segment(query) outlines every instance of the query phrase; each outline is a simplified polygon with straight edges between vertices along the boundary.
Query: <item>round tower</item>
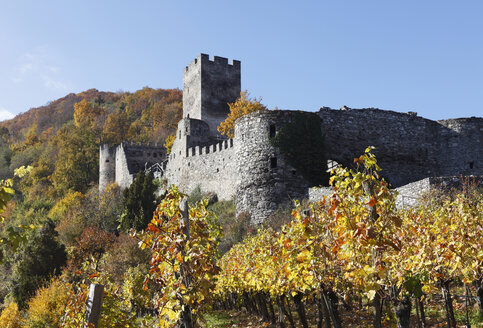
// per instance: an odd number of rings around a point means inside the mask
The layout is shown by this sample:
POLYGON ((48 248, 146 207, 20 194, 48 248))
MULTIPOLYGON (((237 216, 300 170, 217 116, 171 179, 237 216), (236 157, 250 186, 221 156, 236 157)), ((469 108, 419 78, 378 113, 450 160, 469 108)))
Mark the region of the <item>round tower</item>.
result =
MULTIPOLYGON (((236 157, 235 167, 236 171, 236 189, 237 215, 245 212, 250 215, 252 224, 259 224, 283 204, 290 204, 292 200, 308 198, 308 190, 310 183, 292 166, 288 162, 271 140, 284 128, 295 119, 297 115, 306 115, 301 112, 295 111, 266 111, 249 114, 236 120, 234 144, 236 157)), ((309 156, 318 149, 306 149, 309 156)))
POLYGON ((107 144, 100 145, 99 160, 99 193, 102 193, 107 187, 107 186, 115 181, 115 160, 116 146, 111 147, 107 144))

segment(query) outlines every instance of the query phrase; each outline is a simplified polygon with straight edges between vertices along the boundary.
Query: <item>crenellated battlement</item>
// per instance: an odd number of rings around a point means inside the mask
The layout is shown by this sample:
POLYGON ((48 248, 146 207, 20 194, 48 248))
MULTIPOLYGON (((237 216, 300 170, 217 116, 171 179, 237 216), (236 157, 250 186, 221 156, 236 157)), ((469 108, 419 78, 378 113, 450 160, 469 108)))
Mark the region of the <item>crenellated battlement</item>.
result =
POLYGON ((230 69, 240 70, 241 64, 240 60, 235 60, 233 59, 229 61, 227 57, 214 56, 210 58, 210 56, 206 54, 201 54, 190 63, 190 64, 185 67, 185 72, 187 72, 194 69, 200 65, 204 65, 211 66, 215 65, 218 66, 225 66, 230 69))
POLYGON ((149 142, 145 143, 141 142, 125 141, 121 143, 122 148, 123 147, 136 148, 153 148, 162 149, 164 146, 157 143, 153 143, 149 142))
POLYGON ((231 148, 233 147, 233 139, 228 139, 230 140, 226 140, 215 143, 210 145, 202 146, 189 147, 186 151, 186 157, 191 157, 201 155, 206 155, 218 152, 218 153, 231 148))

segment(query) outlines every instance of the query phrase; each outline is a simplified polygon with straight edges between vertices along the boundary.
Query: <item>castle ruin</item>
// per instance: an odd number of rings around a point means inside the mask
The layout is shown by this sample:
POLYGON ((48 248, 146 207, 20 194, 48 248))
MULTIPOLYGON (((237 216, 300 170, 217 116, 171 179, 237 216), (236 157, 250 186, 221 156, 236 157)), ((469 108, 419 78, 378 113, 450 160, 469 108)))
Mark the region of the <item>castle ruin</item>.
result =
MULTIPOLYGON (((163 147, 155 145, 138 145, 126 143, 110 147, 106 145, 100 146, 100 171, 99 186, 101 193, 110 183, 115 182, 122 188, 128 187, 137 172, 157 167, 157 177, 166 181, 168 185, 175 184, 185 193, 189 193, 199 186, 203 192, 215 192, 220 200, 235 199, 238 214, 244 212, 250 214, 253 223, 259 223, 281 205, 295 199, 306 199, 313 194, 314 183, 295 167, 271 141, 278 133, 299 117, 305 117, 312 122, 316 120, 320 122, 316 127, 323 137, 322 144, 308 147, 303 143, 299 145, 302 159, 320 155, 321 150, 329 166, 325 165, 315 169, 325 172, 333 165, 340 164, 347 166, 353 165, 353 159, 361 154, 368 145, 376 146, 375 153, 383 170, 382 174, 395 188, 404 186, 427 178, 447 176, 472 175, 483 175, 483 119, 478 117, 434 121, 417 116, 414 112, 402 113, 372 108, 351 109, 344 106, 339 110, 323 107, 317 113, 287 110, 273 110, 249 114, 235 121, 235 139, 229 139, 219 133, 216 128, 227 117, 229 110, 227 103, 236 101, 241 92, 241 63, 235 60, 229 62, 226 58, 201 54, 183 70, 183 117, 178 124, 177 134, 170 155, 163 147)), ((401 189, 413 193, 412 188, 401 189)))

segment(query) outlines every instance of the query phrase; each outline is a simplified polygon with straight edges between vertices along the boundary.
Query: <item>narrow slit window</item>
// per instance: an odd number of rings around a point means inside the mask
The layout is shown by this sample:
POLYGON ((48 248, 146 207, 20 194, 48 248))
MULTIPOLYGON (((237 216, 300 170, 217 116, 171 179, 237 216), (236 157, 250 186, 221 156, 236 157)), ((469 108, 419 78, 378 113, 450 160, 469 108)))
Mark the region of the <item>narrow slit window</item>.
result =
POLYGON ((277 168, 277 159, 276 157, 272 157, 271 159, 270 157, 270 168, 272 169, 277 168))
POLYGON ((269 127, 269 134, 270 138, 276 137, 275 136, 276 132, 276 128, 274 124, 271 124, 269 127))

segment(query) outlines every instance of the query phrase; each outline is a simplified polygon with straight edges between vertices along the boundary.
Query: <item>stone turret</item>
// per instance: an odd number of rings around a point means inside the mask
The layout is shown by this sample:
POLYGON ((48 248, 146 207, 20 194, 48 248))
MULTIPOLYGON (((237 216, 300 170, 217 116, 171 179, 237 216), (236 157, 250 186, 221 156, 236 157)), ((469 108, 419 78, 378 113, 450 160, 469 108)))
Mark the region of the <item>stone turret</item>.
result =
POLYGON ((99 192, 102 193, 107 187, 107 186, 115 181, 115 164, 116 146, 111 147, 107 144, 100 145, 99 158, 99 192))

